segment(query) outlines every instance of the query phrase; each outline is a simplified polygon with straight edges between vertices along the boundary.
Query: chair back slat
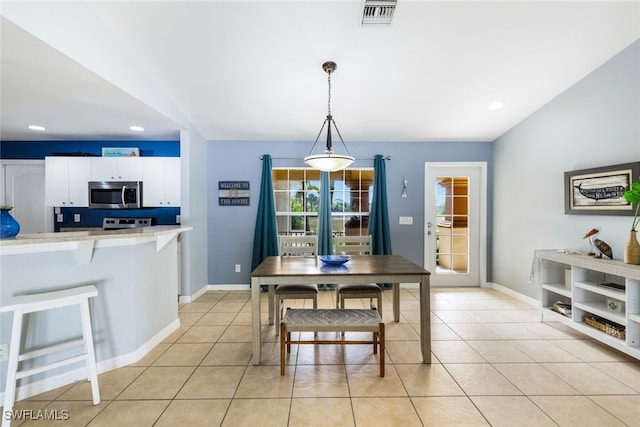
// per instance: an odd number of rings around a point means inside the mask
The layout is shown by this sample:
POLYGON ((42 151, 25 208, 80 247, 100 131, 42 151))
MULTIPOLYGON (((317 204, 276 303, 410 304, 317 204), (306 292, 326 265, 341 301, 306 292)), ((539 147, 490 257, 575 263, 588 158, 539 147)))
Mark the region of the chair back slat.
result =
POLYGON ((317 235, 301 236, 286 236, 279 236, 279 247, 281 256, 317 256, 317 235))
POLYGON ((334 236, 334 253, 339 254, 343 253, 346 255, 371 255, 371 235, 366 235, 364 236, 334 236))

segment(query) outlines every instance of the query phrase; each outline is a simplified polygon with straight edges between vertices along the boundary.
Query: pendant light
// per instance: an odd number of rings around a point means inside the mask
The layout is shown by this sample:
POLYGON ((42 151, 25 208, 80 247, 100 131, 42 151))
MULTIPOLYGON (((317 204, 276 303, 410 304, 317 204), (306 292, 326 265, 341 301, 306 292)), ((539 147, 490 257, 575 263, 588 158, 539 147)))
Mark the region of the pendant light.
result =
POLYGON ((355 158, 351 156, 332 117, 330 108, 331 96, 331 74, 336 70, 337 66, 335 62, 329 61, 322 65, 323 70, 328 74, 328 113, 309 155, 303 159, 306 164, 313 168, 321 171, 332 172, 342 170, 346 168, 354 162, 355 158), (334 153, 332 143, 332 124, 345 149, 347 155, 334 153), (313 154, 319 138, 326 125, 327 129, 327 134, 325 150, 320 154, 313 154))

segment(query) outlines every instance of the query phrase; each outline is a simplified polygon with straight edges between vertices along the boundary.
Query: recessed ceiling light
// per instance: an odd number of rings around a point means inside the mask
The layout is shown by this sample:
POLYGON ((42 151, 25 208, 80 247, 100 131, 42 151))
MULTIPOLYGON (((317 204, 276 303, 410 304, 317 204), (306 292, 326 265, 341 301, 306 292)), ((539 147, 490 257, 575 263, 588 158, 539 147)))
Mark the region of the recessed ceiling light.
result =
POLYGON ((133 125, 128 128, 133 131, 140 132, 144 131, 144 128, 141 126, 140 126, 133 125))
POLYGON ((505 105, 505 103, 501 101, 495 101, 491 103, 488 108, 491 111, 496 111, 502 109, 505 105))
POLYGON ((27 127, 31 130, 40 131, 44 131, 47 129, 43 126, 37 125, 30 125, 27 127))

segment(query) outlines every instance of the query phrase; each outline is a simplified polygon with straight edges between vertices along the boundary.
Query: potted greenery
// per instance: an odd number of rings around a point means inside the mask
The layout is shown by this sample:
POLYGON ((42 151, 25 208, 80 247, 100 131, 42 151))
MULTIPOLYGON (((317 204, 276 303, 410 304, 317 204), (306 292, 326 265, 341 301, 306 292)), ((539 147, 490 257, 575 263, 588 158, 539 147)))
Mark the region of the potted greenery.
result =
POLYGON ((624 197, 631 205, 635 204, 636 206, 630 233, 630 238, 625 248, 624 263, 640 265, 640 245, 637 239, 637 228, 640 222, 640 181, 631 183, 629 190, 625 191, 624 197))
POLYGON ((7 238, 13 238, 19 233, 20 227, 18 223, 9 212, 14 207, 3 203, 0 207, 0 238, 4 239, 7 238))

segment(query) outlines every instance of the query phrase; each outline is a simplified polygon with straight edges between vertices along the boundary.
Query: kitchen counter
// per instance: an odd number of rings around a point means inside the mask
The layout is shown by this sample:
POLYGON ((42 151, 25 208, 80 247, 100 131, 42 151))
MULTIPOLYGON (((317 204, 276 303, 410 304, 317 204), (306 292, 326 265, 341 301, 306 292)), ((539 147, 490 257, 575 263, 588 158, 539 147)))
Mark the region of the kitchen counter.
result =
POLYGON ((95 249, 108 247, 133 245, 149 241, 155 242, 157 251, 159 251, 176 236, 183 232, 193 230, 192 226, 165 226, 161 225, 137 228, 114 230, 97 230, 70 232, 23 234, 11 239, 0 239, 0 255, 13 255, 31 253, 66 251, 76 251, 76 261, 78 265, 85 265, 90 263, 95 249))
POLYGON ((10 239, 0 239, 0 248, 3 247, 19 245, 64 242, 94 240, 100 240, 130 238, 139 238, 152 237, 189 231, 194 228, 190 226, 181 226, 159 225, 139 228, 112 230, 97 230, 64 232, 48 233, 26 234, 20 234, 14 238, 10 239))
MULTIPOLYGON (((192 230, 192 226, 151 226, 142 228, 115 230, 97 230, 19 235, 13 239, 0 240, 0 297, 2 301, 13 296, 52 291, 91 284, 97 288, 99 295, 90 301, 94 340, 99 373, 137 362, 181 325, 178 315, 178 298, 180 282, 180 234, 192 230)), ((81 333, 79 318, 74 306, 45 312, 30 314, 23 338, 24 345, 30 348, 38 348, 50 343, 59 343, 75 338, 81 333)), ((24 397, 44 392, 75 381, 82 376, 79 370, 68 371, 61 368, 21 382, 18 394, 24 397)), ((10 343, 12 319, 10 312, 0 315, 0 344, 10 343)), ((6 363, 0 365, 0 390, 4 390, 6 363)))

